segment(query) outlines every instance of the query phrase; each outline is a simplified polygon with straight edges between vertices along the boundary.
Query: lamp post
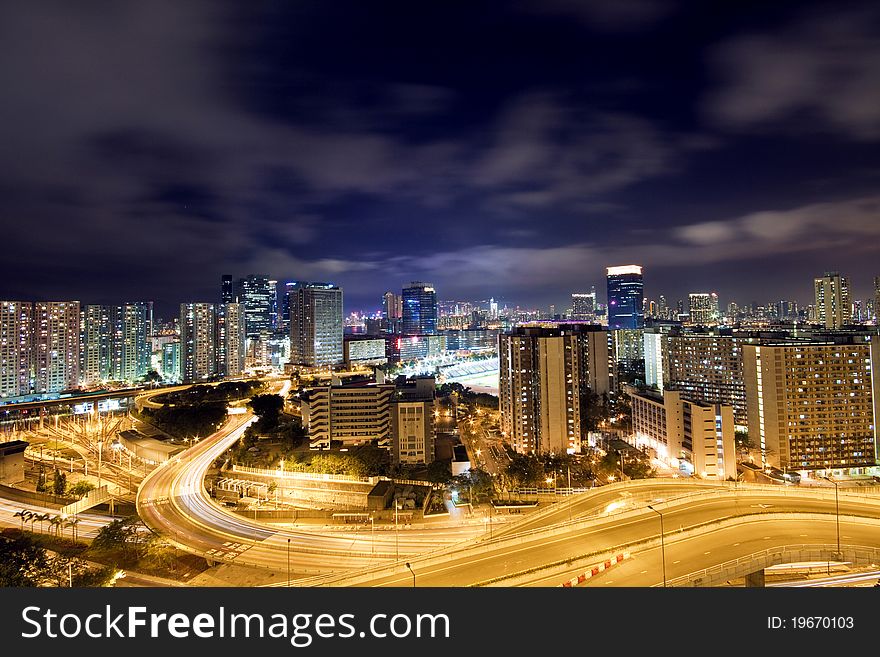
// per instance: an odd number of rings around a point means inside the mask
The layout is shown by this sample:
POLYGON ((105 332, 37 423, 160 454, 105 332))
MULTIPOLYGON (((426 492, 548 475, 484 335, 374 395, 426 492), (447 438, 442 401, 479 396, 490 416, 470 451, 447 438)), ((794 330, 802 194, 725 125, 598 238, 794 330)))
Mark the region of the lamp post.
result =
POLYGON ((290 587, 290 545, 291 539, 287 537, 287 587, 290 587))
POLYGON ((409 569, 412 575, 413 581, 413 588, 417 587, 416 586, 416 577, 414 572, 409 562, 405 562, 407 563, 405 565, 407 569, 409 569))
POLYGON ((663 587, 667 586, 665 558, 665 544, 664 533, 663 514, 652 506, 648 504, 647 508, 658 514, 660 517, 661 532, 660 530, 661 544, 661 555, 663 579, 663 587))
POLYGON ((839 499, 839 486, 837 482, 826 476, 824 478, 834 485, 835 489, 836 517, 837 550, 837 557, 840 558, 841 551, 840 528, 839 499))

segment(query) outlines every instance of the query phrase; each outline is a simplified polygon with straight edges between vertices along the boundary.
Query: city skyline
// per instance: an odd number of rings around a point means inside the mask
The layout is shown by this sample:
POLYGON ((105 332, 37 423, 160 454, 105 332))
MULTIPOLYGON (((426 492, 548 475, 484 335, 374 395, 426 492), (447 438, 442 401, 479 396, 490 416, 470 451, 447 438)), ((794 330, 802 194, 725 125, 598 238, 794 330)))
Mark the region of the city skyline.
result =
POLYGON ((773 3, 720 2, 711 7, 647 0, 603 4, 524 0, 507 7, 481 1, 462 8, 415 8, 402 4, 377 12, 352 3, 256 9, 232 3, 119 4, 114 12, 85 12, 60 5, 53 17, 25 5, 4 12, 0 73, 6 85, 0 166, 4 182, 0 206, 8 248, 0 265, 0 299, 77 299, 97 305, 152 298, 163 313, 186 300, 214 301, 220 274, 261 272, 276 280, 327 280, 344 288, 351 308, 373 308, 390 281, 431 280, 444 299, 494 296, 537 307, 558 304, 571 292, 601 284, 604 266, 637 261, 646 268, 646 294, 678 299, 694 291, 714 291, 743 303, 776 298, 811 299, 811 278, 835 269, 852 279, 852 299, 868 298, 877 263, 880 103, 872 103, 878 47, 872 35, 880 10, 868 3, 773 3))

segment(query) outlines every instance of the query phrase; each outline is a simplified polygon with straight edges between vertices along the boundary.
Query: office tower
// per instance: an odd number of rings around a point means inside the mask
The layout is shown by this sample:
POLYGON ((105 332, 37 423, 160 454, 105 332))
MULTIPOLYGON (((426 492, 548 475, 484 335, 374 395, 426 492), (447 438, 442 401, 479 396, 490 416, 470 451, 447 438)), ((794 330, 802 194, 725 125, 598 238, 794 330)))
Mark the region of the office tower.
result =
POLYGON ((80 305, 78 301, 62 301, 60 302, 34 302, 33 307, 33 323, 34 393, 57 392, 76 388, 79 384, 80 337, 80 305))
POLYGON ((399 295, 391 291, 386 291, 383 296, 383 313, 386 320, 397 320, 402 318, 403 314, 402 297, 399 295))
POLYGON ((280 313, 282 317, 281 329, 283 333, 290 335, 291 294, 297 289, 305 283, 298 281, 287 281, 280 290, 281 301, 280 299, 280 313))
POLYGON ((504 434, 517 452, 565 454, 568 450, 578 451, 585 430, 585 409, 580 408, 589 390, 597 394, 609 393, 612 374, 609 370, 609 346, 607 332, 591 326, 573 324, 554 327, 520 326, 499 337, 501 426, 504 434))
POLYGON ((643 307, 644 291, 642 267, 637 265, 607 267, 608 325, 609 329, 638 329, 644 327, 644 316, 643 307))
POLYGON ((14 397, 30 393, 32 388, 32 364, 33 304, 28 302, 10 301, 0 301, 0 397, 14 397))
POLYGON ((658 312, 658 316, 660 319, 667 320, 669 319, 669 309, 666 297, 663 295, 659 295, 658 312))
POLYGON ((220 303, 232 303, 236 302, 236 298, 232 275, 222 275, 221 280, 221 294, 220 303))
POLYGON ((492 320, 498 319, 498 303, 494 298, 490 298, 489 305, 489 315, 492 320))
POLYGON ((81 347, 82 351, 81 366, 81 381, 84 386, 94 386, 112 380, 113 364, 113 346, 115 335, 115 314, 111 305, 90 305, 85 306, 82 312, 82 328, 81 347))
POLYGON ((217 373, 224 377, 235 377, 241 375, 245 367, 246 333, 245 317, 241 303, 222 303, 217 306, 216 317, 216 345, 217 373))
POLYGON ((270 303, 271 325, 273 332, 277 332, 282 330, 282 325, 280 307, 278 295, 278 281, 270 279, 268 282, 269 289, 271 296, 270 303))
POLYGON ((707 404, 732 405, 735 421, 740 425, 745 425, 747 417, 743 371, 742 348, 750 339, 744 336, 733 335, 731 331, 692 331, 679 328, 671 331, 646 330, 644 336, 645 380, 647 385, 656 387, 660 390, 671 389, 680 391, 685 400, 707 404))
POLYGON ((572 293, 571 297, 572 301, 572 319, 578 321, 594 321, 596 312, 596 298, 595 287, 588 293, 572 293))
POLYGON ((216 309, 213 303, 182 303, 180 307, 180 353, 179 357, 180 373, 180 380, 184 382, 195 382, 207 380, 216 375, 217 371, 216 352, 216 309))
POLYGON ((691 462, 695 474, 703 478, 722 481, 736 478, 737 474, 735 455, 735 429, 732 406, 692 402, 682 399, 681 392, 666 390, 661 394, 650 392, 643 393, 628 387, 632 413, 632 429, 637 445, 646 447, 654 451, 661 460, 668 462, 672 459, 685 459, 691 462))
POLYGON ((437 329, 437 318, 438 314, 436 293, 433 285, 416 281, 402 290, 402 319, 404 335, 425 335, 434 334, 437 329))
POLYGON ((716 293, 691 293, 689 296, 689 307, 690 323, 698 325, 708 325, 717 323, 719 315, 718 306, 718 297, 716 293))
POLYGON ((815 307, 816 321, 829 329, 838 329, 851 322, 851 309, 849 295, 849 281, 838 272, 826 272, 823 277, 814 278, 815 298, 815 307))
POLYGON ((290 339, 291 363, 311 367, 332 366, 343 362, 343 292, 339 287, 326 283, 303 283, 290 292, 291 316, 291 332, 290 339))
POLYGON ((844 338, 829 342, 749 345, 744 346, 744 370, 748 409, 750 439, 759 446, 766 462, 774 466, 796 470, 849 470, 853 473, 862 473, 876 464, 878 436, 877 414, 880 409, 880 336, 844 338))
POLYGON ((273 310, 276 296, 275 287, 266 275, 251 275, 238 281, 238 302, 243 305, 246 327, 246 336, 250 339, 266 339, 273 331, 273 310))
POLYGON ((434 376, 424 376, 396 384, 391 406, 392 457, 395 463, 414 464, 427 464, 434 461, 435 427, 434 422, 434 403, 436 387, 434 376))

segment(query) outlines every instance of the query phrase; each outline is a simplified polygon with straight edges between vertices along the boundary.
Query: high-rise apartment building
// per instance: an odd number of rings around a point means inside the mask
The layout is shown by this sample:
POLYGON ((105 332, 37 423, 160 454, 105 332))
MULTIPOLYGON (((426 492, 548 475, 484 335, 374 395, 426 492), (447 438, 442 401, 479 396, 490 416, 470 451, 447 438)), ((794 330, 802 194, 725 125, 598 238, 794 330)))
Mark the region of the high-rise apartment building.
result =
POLYGON ((732 406, 737 425, 745 425, 747 418, 745 391, 743 376, 742 348, 751 338, 734 334, 730 331, 718 331, 674 330, 666 332, 656 329, 645 330, 644 340, 645 376, 646 384, 660 390, 671 389, 680 391, 685 400, 707 404, 719 404, 732 406))
POLYGON ((83 308, 81 327, 82 350, 81 354, 81 383, 87 386, 114 381, 135 382, 149 372, 151 367, 152 302, 133 302, 119 305, 88 305, 83 308))
POLYGON ((343 292, 341 288, 327 283, 302 283, 290 292, 291 318, 290 348, 291 352, 291 363, 311 367, 320 367, 336 365, 343 362, 343 292))
POLYGON ((216 344, 216 306, 211 303, 182 303, 180 307, 180 353, 179 357, 180 373, 180 380, 184 382, 199 382, 217 375, 216 344))
POLYGON ((744 368, 749 420, 749 436, 760 448, 768 464, 794 470, 850 470, 861 472, 877 463, 878 428, 877 415, 880 410, 880 336, 839 338, 825 342, 748 345, 744 346, 744 368))
POLYGON ((303 425, 308 428, 309 437, 313 447, 329 448, 331 439, 349 445, 366 443, 374 440, 391 441, 391 402, 395 388, 394 384, 384 382, 380 375, 379 382, 372 381, 342 384, 335 380, 330 385, 312 388, 304 392, 302 405, 303 425))
POLYGON ((79 387, 80 335, 80 305, 78 301, 56 301, 54 302, 34 302, 33 307, 33 324, 34 392, 58 392, 79 387))
POLYGON ((502 431, 517 452, 565 454, 568 450, 579 451, 584 431, 582 404, 588 390, 601 395, 610 391, 612 373, 609 369, 609 342, 607 332, 588 325, 571 324, 553 327, 541 326, 521 326, 499 337, 500 373, 500 402, 502 431))
POLYGON ((572 319, 576 321, 587 321, 591 322, 595 320, 596 310, 597 307, 595 287, 593 287, 589 293, 572 293, 571 297, 572 303, 572 319))
POLYGON ((0 301, 0 397, 14 397, 31 393, 33 386, 32 358, 33 340, 33 304, 29 302, 11 301, 0 301))
POLYGON ((217 306, 216 315, 216 345, 217 373, 224 377, 235 377, 241 375, 245 367, 246 343, 246 328, 244 311, 241 303, 222 303, 217 306))
POLYGON ((874 317, 877 324, 880 325, 880 276, 873 278, 874 290, 874 306, 873 304, 874 317))
POLYGON ((644 289, 642 267, 637 265, 607 267, 608 327, 612 329, 638 329, 644 327, 644 313, 643 309, 644 289))
POLYGON ((826 272, 823 277, 814 278, 815 298, 815 321, 830 329, 838 329, 851 322, 851 309, 849 293, 849 283, 848 278, 841 276, 839 272, 826 272))
POLYGON ((403 304, 401 295, 395 293, 391 291, 386 291, 383 296, 383 313, 386 320, 397 320, 402 318, 403 314, 403 304))
POLYGON ((720 315, 719 311, 718 296, 716 293, 691 293, 689 296, 689 309, 690 323, 698 325, 706 325, 717 324, 720 315))
POLYGON ((402 290, 402 327, 404 335, 430 335, 436 333, 438 312, 436 292, 432 284, 415 281, 402 290))

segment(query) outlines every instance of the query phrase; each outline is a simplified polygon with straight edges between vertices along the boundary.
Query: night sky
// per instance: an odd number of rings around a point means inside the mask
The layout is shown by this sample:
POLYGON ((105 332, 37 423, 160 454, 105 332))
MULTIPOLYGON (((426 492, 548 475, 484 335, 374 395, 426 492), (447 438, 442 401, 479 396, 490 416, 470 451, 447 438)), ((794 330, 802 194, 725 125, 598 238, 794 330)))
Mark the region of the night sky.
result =
POLYGON ((434 281, 440 299, 498 299, 529 305, 566 307, 569 293, 595 287, 604 298, 604 266, 635 263, 645 266, 646 295, 676 300, 690 291, 718 290, 722 305, 788 298, 810 303, 812 277, 833 268, 850 275, 856 298, 868 298, 872 277, 880 274, 880 10, 878 3, 730 2, 515 0, 508 2, 241 1, 60 1, 5 3, 0 10, 0 299, 77 299, 91 303, 153 298, 166 313, 181 301, 218 300, 220 274, 266 273, 281 280, 328 280, 345 287, 346 309, 378 309, 382 292, 415 280, 434 281))

